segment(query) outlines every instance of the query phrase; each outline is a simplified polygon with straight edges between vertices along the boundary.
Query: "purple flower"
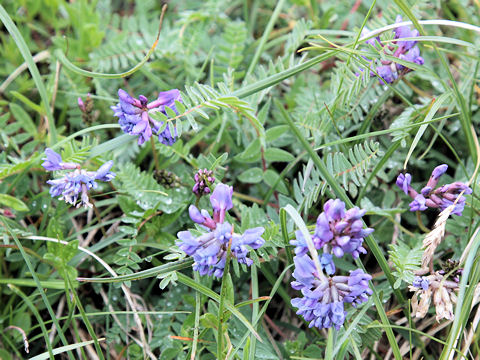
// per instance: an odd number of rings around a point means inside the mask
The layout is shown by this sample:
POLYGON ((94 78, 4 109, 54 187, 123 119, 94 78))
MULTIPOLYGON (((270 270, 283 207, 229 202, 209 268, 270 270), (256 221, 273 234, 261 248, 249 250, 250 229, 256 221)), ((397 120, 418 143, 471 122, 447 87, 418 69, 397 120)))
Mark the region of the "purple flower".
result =
MULTIPOLYGON (((379 39, 377 43, 374 39, 370 39, 366 42, 375 46, 379 43, 382 48, 378 51, 393 55, 393 57, 420 65, 424 65, 424 60, 420 55, 420 51, 417 45, 416 47, 417 40, 403 40, 401 39, 417 37, 419 36, 418 30, 411 30, 409 26, 401 26, 394 29, 394 38, 397 39, 393 42, 396 46, 382 44, 379 39)), ((370 71, 370 76, 378 75, 380 84, 389 84, 394 82, 401 75, 403 75, 412 70, 409 68, 397 63, 394 61, 382 59, 382 60, 376 62, 381 64, 374 71, 370 71)), ((398 15, 395 23, 402 22, 402 17, 398 15)), ((368 32, 362 31, 362 36, 368 36, 368 32)), ((373 64, 373 60, 367 59, 373 64)))
POLYGON ((206 233, 196 238, 188 231, 182 231, 177 234, 178 239, 176 243, 177 246, 188 255, 193 256, 194 260, 193 269, 202 275, 214 275, 220 278, 223 274, 224 262, 229 242, 232 236, 232 225, 225 223, 214 231, 206 233))
POLYGON ((168 146, 172 146, 176 141, 178 137, 178 133, 176 127, 174 127, 174 134, 172 135, 169 125, 163 131, 158 133, 158 138, 161 143, 168 146))
POLYGON ((45 151, 45 153, 46 157, 41 159, 46 161, 43 161, 42 165, 47 171, 51 171, 71 169, 75 169, 80 167, 80 165, 76 163, 66 163, 62 162, 62 159, 60 155, 48 147, 45 151))
POLYGON ((429 281, 427 277, 423 277, 417 276, 414 279, 413 283, 412 281, 412 286, 423 289, 423 290, 427 290, 429 286, 429 281))
POLYGON ((254 261, 247 257, 249 251, 247 247, 248 246, 253 249, 257 249, 261 247, 265 242, 261 236, 264 232, 264 227, 257 227, 255 228, 248 229, 241 235, 234 234, 233 237, 231 248, 232 255, 236 258, 239 263, 242 263, 250 266, 254 261))
POLYGON ((74 172, 66 173, 63 178, 47 181, 48 184, 53 185, 50 189, 50 193, 52 197, 60 196, 59 200, 63 200, 68 203, 77 207, 81 206, 92 207, 92 206, 88 198, 88 190, 97 188, 94 177, 90 176, 85 170, 75 170, 74 172), (78 197, 80 194, 80 202, 77 204, 78 197))
POLYGON ((81 97, 78 97, 77 102, 79 107, 82 112, 85 112, 86 110, 85 105, 81 97))
POLYGON ((202 225, 207 232, 196 238, 188 231, 182 231, 177 234, 178 239, 176 245, 188 255, 192 256, 194 260, 193 269, 203 275, 212 275, 218 278, 222 278, 229 244, 231 243, 231 255, 240 263, 249 266, 253 263, 253 260, 247 257, 250 249, 257 249, 264 245, 264 241, 261 236, 264 231, 264 227, 259 227, 248 229, 242 234, 233 233, 233 226, 226 222, 224 222, 225 212, 233 207, 232 200, 233 187, 219 183, 210 197, 214 215, 213 220, 205 209, 200 210, 192 204, 189 208, 189 214, 191 219, 195 222, 202 225))
POLYGON ((384 65, 376 68, 377 73, 380 78, 379 80, 380 84, 393 83, 398 77, 398 75, 396 71, 391 69, 393 68, 389 65, 384 65))
MULTIPOLYGON (((400 59, 414 63, 419 65, 423 65, 424 64, 424 60, 420 55, 420 51, 418 47, 419 46, 416 46, 410 50, 405 54, 401 54, 397 57, 400 59)), ((406 68, 404 66, 400 64, 396 64, 397 71, 398 70, 402 70, 406 68)), ((410 70, 412 69, 407 69, 410 70)))
MULTIPOLYGON (((409 204, 410 208, 410 211, 422 211, 428 208, 437 208, 442 211, 455 203, 452 213, 456 215, 461 216, 464 210, 466 197, 462 195, 459 197, 460 193, 467 195, 472 193, 472 189, 467 185, 461 182, 456 182, 437 187, 440 177, 445 173, 448 167, 445 163, 436 167, 433 171, 425 187, 422 188, 419 195, 408 183, 408 192, 405 192, 414 200, 409 204)), ((401 173, 397 179, 397 185, 405 191, 405 183, 404 179, 410 174, 403 175, 401 173)))
POLYGON ((303 316, 306 321, 310 322, 309 327, 327 328, 334 327, 338 330, 344 324, 346 312, 344 309, 344 303, 351 303, 354 307, 368 300, 368 296, 373 293, 368 284, 371 279, 370 275, 366 274, 360 269, 350 272, 350 276, 340 276, 326 277, 322 274, 318 274, 312 259, 307 255, 303 255, 294 257, 295 269, 292 276, 297 280, 291 283, 292 287, 297 290, 301 290, 303 297, 295 298, 291 301, 292 305, 298 308, 297 314, 303 316))
POLYGON ((440 178, 447 170, 449 165, 443 164, 438 166, 433 170, 431 177, 432 179, 436 180, 440 178))
MULTIPOLYGON (((289 243, 295 247, 294 252, 295 250, 295 254, 300 256, 306 254, 308 251, 308 246, 304 237, 301 231, 297 230, 298 231, 295 231, 296 238, 291 240, 290 241, 289 243)), ((315 248, 319 249, 320 248, 321 248, 320 242, 320 238, 318 236, 314 236, 312 239, 315 248)), ((318 225, 318 221, 317 219, 317 223, 318 225)))
MULTIPOLYGON (((399 39, 417 37, 419 36, 419 32, 415 29, 412 31, 408 25, 404 25, 396 28, 393 30, 395 35, 395 39, 399 39)), ((414 47, 417 41, 413 40, 399 40, 395 42, 403 51, 407 51, 414 47)), ((396 23, 399 23, 403 21, 401 15, 398 15, 396 19, 396 23)))
POLYGON ((421 194, 418 194, 414 199, 409 205, 410 207, 410 211, 422 211, 427 209, 428 208, 426 205, 426 201, 425 197, 421 194))
POLYGON ((345 294, 344 301, 350 303, 355 307, 360 304, 367 301, 369 296, 374 292, 369 288, 368 282, 373 278, 368 274, 364 273, 362 269, 358 269, 354 271, 351 271, 347 283, 349 288, 349 292, 345 294))
POLYGON ((190 205, 189 208, 189 215, 192 220, 193 221, 197 223, 202 224, 205 222, 206 218, 202 215, 200 210, 194 205, 190 205))
POLYGON ((166 115, 166 107, 171 108, 174 112, 178 114, 175 104, 175 100, 181 102, 180 92, 176 89, 164 92, 160 92, 158 98, 148 104, 148 99, 141 94, 138 99, 131 97, 128 93, 119 88, 118 93, 120 102, 115 106, 110 107, 114 112, 114 116, 118 117, 120 126, 125 133, 139 136, 138 143, 141 146, 145 141, 149 140, 153 133, 157 134, 161 143, 170 146, 175 143, 177 136, 176 128, 173 135, 167 125, 164 130, 160 132, 160 128, 163 126, 163 122, 155 120, 149 115, 156 112, 161 112, 166 115))
POLYGON ((331 275, 335 273, 336 269, 333 259, 332 255, 327 253, 323 253, 320 257, 320 264, 322 268, 328 275, 331 275))
POLYGON ((233 188, 220 182, 215 188, 211 196, 210 195, 210 200, 213 210, 213 218, 215 222, 219 223, 223 223, 226 211, 230 210, 233 206, 232 200, 233 192, 233 188))
POLYGON ((374 231, 370 228, 363 229, 363 223, 361 219, 365 212, 357 207, 345 211, 345 204, 339 199, 333 200, 331 199, 324 204, 324 212, 319 215, 316 226, 313 238, 314 244, 317 249, 323 248, 324 253, 333 254, 337 257, 341 257, 346 253, 350 253, 355 259, 358 258, 360 253, 366 253, 366 250, 362 246, 364 238, 374 231))
MULTIPOLYGON (((379 36, 373 37, 364 42, 373 46, 376 46, 376 41, 378 41, 381 45, 380 37, 379 36)), ((372 32, 366 27, 364 27, 361 32, 361 38, 366 37, 372 32)))
POLYGON ((306 288, 308 289, 312 287, 312 284, 315 278, 319 276, 316 271, 315 265, 312 259, 308 255, 302 254, 304 255, 298 255, 294 257, 295 268, 294 269, 293 276, 297 281, 291 283, 292 287, 296 290, 300 290, 306 288))
POLYGON ((115 178, 116 174, 110 171, 113 165, 113 161, 111 160, 104 164, 96 171, 95 176, 95 180, 98 180, 108 182, 115 178))
POLYGON ((61 178, 46 181, 52 186, 49 191, 52 197, 60 197, 59 200, 63 200, 68 203, 77 207, 81 206, 92 207, 92 205, 89 201, 88 191, 91 189, 96 189, 99 185, 94 181, 98 180, 107 182, 112 180, 115 176, 115 173, 109 171, 113 165, 113 161, 109 161, 103 165, 96 171, 88 171, 80 169, 80 165, 76 164, 76 168, 74 171, 65 173, 61 178))
POLYGON ((411 188, 410 183, 411 185, 411 175, 407 173, 405 175, 403 174, 399 174, 396 181, 397 186, 401 188, 407 196, 409 193, 409 189, 411 188))
POLYGON ((247 246, 253 249, 257 249, 263 245, 264 241, 261 237, 265 229, 260 227, 249 229, 242 235, 233 233, 233 227, 227 222, 217 225, 216 229, 208 232, 196 238, 188 231, 182 231, 177 234, 178 239, 176 245, 188 255, 193 256, 194 260, 193 269, 202 275, 212 275, 218 278, 222 277, 229 243, 231 240, 231 254, 240 263, 250 266, 254 261, 247 257, 249 250, 247 246))

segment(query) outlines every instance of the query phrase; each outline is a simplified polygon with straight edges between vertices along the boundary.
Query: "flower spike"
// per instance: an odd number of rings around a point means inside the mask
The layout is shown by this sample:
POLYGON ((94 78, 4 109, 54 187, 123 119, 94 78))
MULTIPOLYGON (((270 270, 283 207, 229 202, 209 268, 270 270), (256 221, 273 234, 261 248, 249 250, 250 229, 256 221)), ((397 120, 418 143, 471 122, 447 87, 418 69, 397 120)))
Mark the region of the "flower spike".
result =
POLYGON ((213 219, 205 209, 200 210, 194 205, 190 205, 189 210, 189 215, 192 220, 205 228, 207 232, 195 238, 190 231, 182 231, 177 234, 178 239, 176 243, 179 248, 194 259, 193 270, 198 271, 202 275, 212 275, 218 278, 222 277, 225 265, 228 247, 230 245, 232 257, 236 259, 240 263, 248 266, 252 265, 253 260, 247 257, 250 248, 255 250, 263 246, 264 242, 261 236, 264 231, 264 227, 257 227, 248 229, 242 234, 235 233, 231 224, 225 221, 225 213, 233 207, 232 200, 233 187, 220 183, 216 187, 210 196, 210 200, 213 210, 213 219))
POLYGON ((154 134, 158 135, 159 141, 167 146, 171 146, 176 142, 178 135, 176 128, 172 134, 168 124, 163 131, 159 131, 165 123, 154 120, 150 115, 156 112, 160 112, 167 116, 166 107, 168 107, 178 114, 175 104, 175 100, 181 102, 180 92, 176 89, 171 90, 164 92, 160 92, 157 99, 149 103, 147 98, 141 94, 138 99, 134 98, 122 89, 118 89, 119 103, 111 108, 114 112, 114 116, 118 117, 121 128, 125 133, 132 135, 138 135, 138 144, 141 145, 146 141, 154 134))

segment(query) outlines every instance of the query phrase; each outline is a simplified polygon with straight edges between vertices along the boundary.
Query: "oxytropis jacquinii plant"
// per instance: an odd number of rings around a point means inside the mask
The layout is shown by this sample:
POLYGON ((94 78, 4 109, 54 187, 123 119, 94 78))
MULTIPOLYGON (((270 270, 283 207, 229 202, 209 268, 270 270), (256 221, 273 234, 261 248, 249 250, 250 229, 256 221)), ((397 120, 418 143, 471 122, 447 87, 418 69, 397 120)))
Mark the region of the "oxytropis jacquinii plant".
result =
POLYGON ((368 284, 372 277, 361 269, 351 270, 349 275, 334 275, 336 271, 332 255, 340 259, 349 253, 354 259, 358 258, 360 253, 367 253, 362 245, 364 238, 374 231, 370 228, 363 228, 362 217, 366 212, 356 207, 346 210, 345 203, 338 199, 334 200, 330 199, 325 203, 323 212, 318 216, 314 234, 312 238, 314 252, 310 251, 306 240, 301 231, 296 231, 296 239, 291 241, 295 248, 296 255, 294 259, 295 267, 293 277, 297 280, 290 283, 293 288, 302 292, 303 297, 291 299, 292 305, 298 308, 297 314, 302 315, 306 321, 310 322, 309 327, 326 328, 334 327, 338 330, 344 324, 346 313, 344 304, 348 303, 355 307, 368 300, 368 296, 373 293, 368 284), (317 250, 322 250, 322 255, 317 255, 317 250))
POLYGON ((118 117, 121 128, 126 134, 138 136, 138 144, 140 145, 149 140, 153 133, 157 135, 160 142, 169 146, 173 145, 177 139, 177 133, 176 128, 172 134, 168 123, 161 132, 160 130, 165 124, 152 118, 152 113, 160 112, 167 116, 167 108, 171 109, 175 114, 178 114, 175 103, 175 101, 181 102, 181 98, 179 90, 175 89, 159 93, 157 99, 149 103, 147 98, 141 94, 137 99, 129 95, 125 90, 118 89, 119 103, 111 108, 114 112, 114 116, 118 117))
POLYGON ((435 308, 437 322, 442 319, 453 320, 453 304, 456 303, 458 287, 462 269, 455 267, 449 271, 442 270, 434 271, 433 262, 436 248, 443 239, 446 223, 451 213, 461 217, 465 207, 466 198, 464 194, 471 194, 472 190, 467 184, 458 181, 438 187, 439 178, 449 169, 445 163, 434 168, 428 182, 419 193, 411 186, 412 176, 408 173, 398 175, 396 185, 414 200, 409 205, 411 211, 423 211, 429 208, 437 209, 441 211, 432 231, 427 234, 423 242, 422 269, 415 271, 416 276, 409 290, 415 292, 412 298, 412 310, 415 317, 423 318, 427 314, 432 298, 435 308), (430 275, 424 275, 429 271, 430 275))
POLYGON ((258 249, 265 243, 261 236, 264 231, 264 227, 257 227, 248 229, 242 234, 235 233, 233 225, 225 221, 226 212, 233 207, 232 199, 233 191, 232 187, 219 182, 210 196, 210 200, 213 210, 213 216, 210 216, 207 210, 203 209, 199 210, 195 205, 190 205, 189 210, 190 219, 202 227, 206 232, 196 237, 191 231, 181 231, 177 233, 178 239, 176 243, 182 251, 188 255, 192 256, 194 260, 193 269, 203 275, 212 275, 218 278, 223 276, 225 264, 227 259, 228 248, 230 247, 232 257, 237 259, 239 263, 250 266, 254 261, 247 257, 249 250, 247 246, 253 249, 258 249))
MULTIPOLYGON (((401 40, 405 38, 419 37, 419 34, 417 30, 413 30, 408 26, 401 26, 394 29, 394 40, 388 46, 382 43, 379 36, 368 39, 365 43, 372 45, 377 50, 385 54, 402 60, 420 65, 424 65, 424 60, 420 55, 420 51, 417 45, 416 47, 417 40, 401 40)), ((392 60, 386 59, 379 60, 380 64, 374 68, 370 66, 370 76, 374 76, 378 75, 380 78, 380 83, 393 83, 399 76, 403 75, 412 70, 412 69, 392 60)), ((362 36, 368 36, 370 31, 366 28, 362 29, 362 36)), ((398 14, 396 21, 396 23, 402 22, 402 17, 398 14)), ((372 59, 364 58, 368 61, 372 62, 373 65, 376 64, 372 59)))
POLYGON ((96 171, 88 171, 81 168, 80 164, 75 163, 63 162, 61 155, 49 148, 44 151, 46 156, 42 165, 47 171, 74 170, 63 173, 62 177, 52 180, 46 182, 52 186, 49 191, 52 197, 60 197, 59 199, 77 207, 83 206, 88 207, 93 207, 89 200, 89 196, 88 191, 98 187, 97 181, 109 182, 115 177, 115 173, 110 171, 113 165, 113 161, 109 161, 104 164, 96 171))

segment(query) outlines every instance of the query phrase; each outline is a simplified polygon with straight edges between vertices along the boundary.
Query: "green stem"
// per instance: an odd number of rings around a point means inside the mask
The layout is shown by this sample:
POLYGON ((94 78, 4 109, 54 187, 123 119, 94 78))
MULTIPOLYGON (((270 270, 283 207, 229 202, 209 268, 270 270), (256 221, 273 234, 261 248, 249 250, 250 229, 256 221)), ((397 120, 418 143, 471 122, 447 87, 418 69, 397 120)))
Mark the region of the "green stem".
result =
POLYGON ((152 277, 154 277, 174 271, 179 270, 190 267, 193 263, 193 258, 186 258, 175 262, 171 262, 156 267, 135 273, 131 274, 114 277, 96 278, 77 278, 78 281, 83 282, 109 283, 116 282, 132 281, 152 277))
POLYGON ((116 79, 128 76, 134 73, 142 67, 148 60, 154 51, 158 43, 164 15, 166 10, 166 5, 164 5, 162 9, 160 20, 159 28, 156 39, 154 43, 145 56, 138 64, 129 70, 122 73, 108 74, 88 71, 80 68, 70 62, 63 52, 59 49, 55 50, 54 54, 58 61, 60 61, 65 67, 73 72, 87 77, 98 78, 116 79))
POLYGON ((227 253, 222 281, 220 296, 219 302, 218 315, 217 338, 217 359, 223 359, 223 342, 224 336, 223 332, 224 310, 225 301, 226 293, 226 287, 227 279, 229 276, 229 269, 231 253, 231 239, 228 245, 227 253))
MULTIPOLYGON (((82 304, 75 290, 73 290, 72 283, 70 279, 69 279, 67 274, 66 278, 68 282, 69 286, 72 290, 71 293, 73 296, 75 300, 75 304, 77 308, 78 308, 82 318, 83 322, 87 329, 94 342, 95 347, 97 352, 97 354, 101 360, 104 360, 104 357, 103 352, 98 341, 98 339, 92 326, 86 314, 82 304)), ((70 294, 66 294, 67 297, 70 294)))
POLYGON ((423 231, 423 232, 428 233, 430 232, 430 228, 429 230, 423 223, 421 217, 421 213, 420 211, 416 211, 416 216, 418 223, 419 228, 423 231))
POLYGON ((158 159, 158 155, 156 151, 155 140, 153 136, 150 139, 154 161, 156 171, 158 172, 160 171, 160 167, 158 159))
POLYGON ((289 240, 289 236, 287 226, 287 215, 285 209, 281 208, 279 213, 281 228, 282 236, 284 240, 285 247, 284 247, 289 265, 293 264, 293 259, 292 254, 289 248, 290 245, 289 240))
POLYGON ((381 170, 384 165, 398 148, 401 144, 400 140, 391 145, 379 162, 372 171, 369 176, 366 182, 362 188, 357 198, 357 204, 360 204, 360 200, 362 199, 365 194, 367 190, 369 185, 378 172, 381 170))
MULTIPOLYGON (((195 291, 195 311, 194 330, 194 334, 191 353, 191 360, 194 360, 196 355, 197 348, 199 335, 199 323, 200 319, 201 303, 201 295, 199 291, 195 291)), ((199 283, 200 283, 200 277, 197 271, 194 271, 194 280, 199 283)))
POLYGON ((262 53, 269 36, 284 4, 285 0, 279 0, 267 25, 263 33, 261 40, 256 49, 256 51, 247 71, 244 78, 246 79, 253 71, 262 53))
MULTIPOLYGON (((252 299, 257 299, 259 296, 258 279, 257 268, 254 263, 251 267, 251 279, 252 299)), ((258 316, 259 308, 259 303, 255 302, 252 306, 252 325, 257 331, 257 325, 255 322, 258 316)), ((251 359, 255 359, 256 339, 254 336, 251 336, 250 341, 250 347, 249 351, 251 359)))
POLYGON ((273 75, 237 90, 232 93, 232 96, 236 96, 240 98, 243 98, 258 92, 264 89, 275 85, 288 78, 304 71, 316 65, 321 62, 326 60, 334 56, 341 51, 334 48, 333 50, 317 56, 305 62, 292 67, 288 69, 273 75))

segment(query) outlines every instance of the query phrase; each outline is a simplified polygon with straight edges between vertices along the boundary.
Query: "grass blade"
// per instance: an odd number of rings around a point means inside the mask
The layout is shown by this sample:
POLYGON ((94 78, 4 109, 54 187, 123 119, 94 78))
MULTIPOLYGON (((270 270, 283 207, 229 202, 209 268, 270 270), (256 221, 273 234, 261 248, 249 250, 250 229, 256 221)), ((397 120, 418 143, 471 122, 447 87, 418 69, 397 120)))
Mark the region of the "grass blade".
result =
POLYGON ((32 76, 34 82, 39 92, 44 110, 48 121, 49 137, 49 144, 52 145, 57 142, 57 136, 54 118, 49 105, 49 100, 45 86, 41 78, 39 71, 35 62, 26 43, 18 29, 2 5, 0 5, 0 19, 14 40, 22 55, 32 76))

